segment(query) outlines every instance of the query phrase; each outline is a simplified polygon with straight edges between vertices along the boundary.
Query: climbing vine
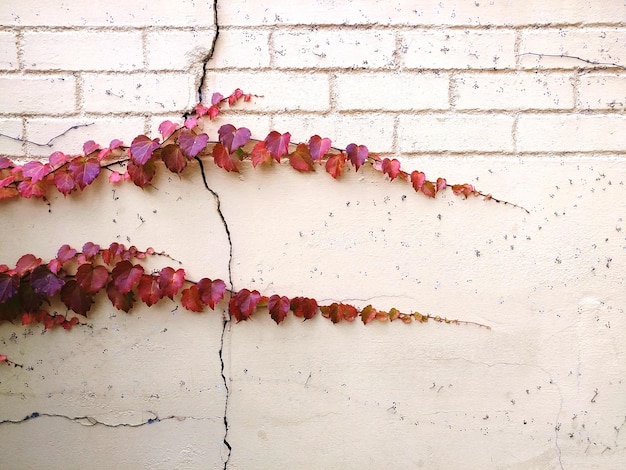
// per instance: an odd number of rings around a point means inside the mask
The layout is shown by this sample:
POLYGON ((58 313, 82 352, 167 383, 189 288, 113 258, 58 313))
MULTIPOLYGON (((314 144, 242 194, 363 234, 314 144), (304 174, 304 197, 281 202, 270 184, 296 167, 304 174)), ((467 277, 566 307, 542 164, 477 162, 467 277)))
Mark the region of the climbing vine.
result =
MULTIPOLYGON (((430 181, 422 171, 405 172, 396 158, 382 158, 370 152, 365 145, 350 144, 344 149, 333 147, 330 139, 314 135, 306 143, 293 143, 289 132, 272 131, 262 140, 252 139, 250 129, 229 124, 221 125, 213 142, 201 129, 202 120, 215 120, 225 104, 232 106, 240 100, 249 101, 252 97, 238 89, 226 97, 214 92, 210 107, 199 103, 181 126, 166 120, 159 127, 160 139, 139 135, 128 145, 115 139, 105 148, 92 141, 85 142, 82 155, 71 156, 58 151, 51 154, 48 162, 32 161, 19 165, 4 157, 0 157, 0 201, 18 198, 38 198, 50 204, 46 196, 49 191, 57 190, 65 196, 82 191, 104 174, 112 185, 129 181, 142 188, 149 186, 159 168, 165 167, 172 173, 180 174, 194 164, 204 170, 204 162, 208 160, 227 172, 239 172, 241 163, 248 159, 254 168, 287 160, 290 166, 298 172, 313 172, 320 167, 337 180, 349 166, 357 171, 366 164, 390 180, 401 180, 412 186, 415 191, 432 199, 444 189, 465 198, 472 196, 522 208, 479 191, 470 184, 450 184, 443 176, 430 181)), ((46 329, 58 326, 69 329, 82 323, 79 317, 87 316, 99 293, 104 292, 114 308, 127 312, 139 301, 151 306, 165 298, 178 298, 183 307, 192 312, 214 309, 219 302, 228 301, 228 314, 238 322, 249 319, 254 312, 264 307, 278 325, 290 313, 306 321, 319 313, 333 322, 361 320, 365 325, 373 321, 435 322, 488 326, 477 323, 416 312, 402 312, 394 308, 386 312, 369 305, 360 309, 352 305, 336 302, 321 306, 316 299, 275 294, 268 296, 246 288, 236 291, 228 288, 224 280, 204 278, 196 280, 188 278, 183 268, 168 266, 151 273, 144 264, 149 258, 168 255, 150 248, 143 251, 117 243, 105 247, 89 242, 79 249, 65 245, 59 248, 56 257, 46 262, 32 254, 24 254, 13 268, 0 263, 0 321, 20 321, 23 325, 42 323, 46 329), (50 308, 55 298, 68 308, 67 314, 60 314, 50 308)), ((0 355, 0 362, 11 363, 6 355, 0 355)))

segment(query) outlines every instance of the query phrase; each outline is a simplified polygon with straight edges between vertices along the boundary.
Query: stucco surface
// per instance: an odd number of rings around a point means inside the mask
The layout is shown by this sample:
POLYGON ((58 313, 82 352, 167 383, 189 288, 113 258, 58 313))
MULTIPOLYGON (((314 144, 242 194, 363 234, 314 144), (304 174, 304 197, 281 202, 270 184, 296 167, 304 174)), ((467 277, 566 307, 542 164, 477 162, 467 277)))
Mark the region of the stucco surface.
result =
MULTIPOLYGON (((230 468, 621 468, 625 459, 623 426, 626 422, 624 261, 626 256, 623 226, 626 168, 618 159, 586 158, 424 159, 410 161, 432 176, 445 175, 452 182, 468 182, 531 211, 479 199, 464 200, 447 192, 430 201, 399 181, 390 182, 372 171, 349 172, 337 182, 322 172, 303 176, 286 167, 247 169, 235 176, 207 165, 208 185, 220 194, 233 245, 232 273, 235 288, 256 288, 263 294, 306 295, 325 300, 435 314, 487 324, 492 330, 469 325, 332 323, 320 317, 304 323, 292 317, 278 327, 265 313, 254 314, 252 321, 230 325, 221 345, 221 312, 189 313, 169 300, 125 314, 101 302, 83 327, 67 332, 2 324, 0 334, 3 351, 25 368, 2 369, 0 442, 5 468, 65 468, 63 462, 99 468, 210 468, 221 465, 225 392, 220 370, 221 349, 230 391, 228 409, 230 468)), ((61 241, 76 244, 116 240, 165 251, 184 264, 190 277, 227 277, 228 247, 225 231, 196 168, 179 178, 162 174, 151 189, 100 184, 77 196, 52 198, 50 207, 30 200, 3 204, 3 220, 8 223, 0 248, 2 262, 12 263, 26 251, 49 259, 61 241)))

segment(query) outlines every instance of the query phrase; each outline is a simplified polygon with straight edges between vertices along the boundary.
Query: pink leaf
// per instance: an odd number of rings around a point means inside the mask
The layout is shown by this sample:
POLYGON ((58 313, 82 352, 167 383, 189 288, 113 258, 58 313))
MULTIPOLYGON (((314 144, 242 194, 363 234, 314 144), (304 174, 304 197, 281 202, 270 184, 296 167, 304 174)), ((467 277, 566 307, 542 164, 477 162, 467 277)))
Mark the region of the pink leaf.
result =
POLYGON ((31 178, 32 182, 35 183, 43 179, 51 170, 50 164, 45 164, 45 165, 38 161, 31 161, 22 166, 22 173, 24 177, 31 178))
POLYGON ((64 244, 64 245, 60 247, 57 253, 57 259, 62 263, 64 263, 72 258, 76 255, 77 251, 70 246, 66 244, 64 244))
POLYGON ((67 155, 59 151, 55 151, 57 152, 52 153, 49 158, 49 162, 51 166, 56 167, 64 164, 68 161, 70 157, 67 155))
POLYGON ((225 97, 221 94, 217 92, 214 92, 211 99, 211 104, 214 105, 218 105, 224 98, 225 97))
POLYGON ((92 140, 89 140, 83 144, 83 149, 84 155, 88 155, 95 151, 100 150, 100 146, 92 140))
POLYGON ((132 142, 130 149, 130 157, 133 162, 139 165, 144 165, 151 158, 153 153, 159 146, 159 140, 155 139, 153 140, 144 135, 138 135, 132 142))
POLYGON ((200 103, 198 103, 195 107, 196 116, 201 117, 205 115, 208 114, 209 110, 210 109, 200 103))
POLYGON ((410 176, 410 178, 412 185, 415 190, 416 191, 420 191, 424 184, 426 180, 425 175, 423 172, 417 171, 413 171, 410 176))
POLYGON ((158 129, 162 136, 164 141, 165 140, 171 136, 178 127, 177 124, 174 123, 168 120, 167 120, 165 121, 164 121, 160 124, 158 129))
POLYGON ((54 175, 54 184, 57 189, 66 197, 71 191, 75 189, 76 183, 72 175, 67 169, 62 169, 57 171, 54 175))
POLYGON ((389 176, 391 180, 395 179, 400 173, 400 162, 396 159, 384 158, 382 162, 382 171, 389 176))
POLYGON ((178 142, 182 150, 188 157, 192 158, 199 154, 206 146, 208 142, 208 135, 204 133, 199 135, 197 135, 186 129, 183 129, 178 137, 178 142))
POLYGON ((123 142, 121 140, 115 139, 113 140, 112 140, 109 146, 109 149, 113 150, 119 147, 123 146, 123 142))
POLYGON ((114 171, 109 175, 109 179, 108 179, 110 183, 117 183, 121 181, 123 177, 122 176, 121 174, 116 171, 114 171))
POLYGON ((208 113, 210 121, 211 120, 215 119, 220 112, 220 108, 218 106, 214 105, 212 105, 209 109, 209 113, 208 113))
POLYGON ((310 138, 309 143, 309 149, 311 156, 314 161, 321 160, 324 156, 330 149, 331 145, 331 140, 327 138, 322 138, 318 135, 315 135, 310 138))
POLYGON ((192 130, 197 127, 198 123, 198 118, 196 117, 190 117, 186 119, 184 123, 184 127, 190 130, 192 130))
POLYGON ((354 166, 357 172, 367 159, 369 153, 367 147, 363 145, 349 144, 346 148, 346 152, 349 160, 354 166))
POLYGON ((440 191, 446 188, 447 186, 447 182, 445 178, 441 178, 441 177, 437 179, 436 184, 436 190, 439 191, 440 191))

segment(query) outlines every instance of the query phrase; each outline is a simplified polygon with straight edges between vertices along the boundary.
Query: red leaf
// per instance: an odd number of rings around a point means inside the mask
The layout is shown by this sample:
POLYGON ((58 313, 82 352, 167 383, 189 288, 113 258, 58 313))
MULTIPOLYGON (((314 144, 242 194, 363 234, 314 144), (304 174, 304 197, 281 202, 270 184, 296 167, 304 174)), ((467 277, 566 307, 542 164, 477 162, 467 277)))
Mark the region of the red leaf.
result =
POLYGON ((198 103, 195 107, 195 112, 198 117, 201 117, 205 115, 209 112, 209 108, 200 103, 198 103))
POLYGON ((57 189, 66 197, 76 186, 76 182, 73 177, 71 173, 66 169, 61 169, 54 173, 54 184, 57 189))
POLYGON ((181 149, 178 145, 174 144, 169 144, 163 148, 161 153, 161 157, 164 163, 169 170, 175 173, 181 173, 185 169, 188 160, 183 153, 181 149))
POLYGON ((265 141, 259 141, 253 148, 251 154, 251 160, 254 168, 255 167, 260 164, 271 163, 271 155, 265 144, 265 141))
POLYGON ((204 133, 198 135, 184 128, 178 136, 178 143, 184 154, 189 157, 192 158, 199 154, 207 146, 208 140, 208 135, 204 133))
POLYGON ((65 283, 65 281, 57 276, 49 270, 46 266, 41 265, 34 269, 31 275, 30 283, 36 293, 42 296, 52 297, 62 288, 65 283))
POLYGON ((213 158, 216 165, 224 169, 229 172, 238 172, 238 164, 239 160, 236 156, 232 155, 224 145, 218 142, 213 148, 212 153, 213 158))
POLYGON ((37 197, 43 197, 46 191, 46 187, 41 180, 35 183, 30 180, 25 180, 19 183, 18 188, 19 193, 22 197, 26 198, 37 197))
POLYGON ((158 139, 151 139, 144 135, 139 135, 132 141, 129 153, 131 161, 138 165, 143 165, 151 159, 153 153, 160 145, 158 139))
POLYGON ((203 309, 203 304, 200 297, 197 285, 193 285, 188 288, 183 290, 181 300, 182 305, 188 310, 195 312, 201 312, 203 309))
POLYGON ((243 92, 241 89, 237 88, 228 98, 228 102, 231 107, 238 99, 239 99, 243 96, 243 92))
POLYGON ((99 174, 101 169, 99 161, 95 158, 78 157, 72 160, 69 164, 68 169, 73 178, 80 188, 81 190, 94 181, 99 174))
POLYGON ((127 260, 123 260, 116 264, 112 272, 112 279, 114 284, 120 292, 120 293, 125 294, 131 291, 138 282, 145 269, 140 265, 135 265, 133 266, 131 262, 127 260))
POLYGON ((219 279, 213 281, 207 278, 202 278, 197 285, 201 300, 213 310, 217 303, 223 299, 226 289, 225 282, 219 279))
POLYGON ((81 315, 85 316, 90 309, 94 301, 93 295, 86 292, 80 287, 76 280, 71 279, 62 287, 60 296, 62 301, 68 308, 81 315))
POLYGON ((95 266, 90 263, 86 263, 79 266, 75 278, 81 288, 87 293, 94 294, 101 290, 107 283, 109 279, 109 272, 104 266, 98 265, 95 266))
POLYGON ((313 318, 317 312, 318 308, 317 302, 315 299, 302 297, 296 297, 291 299, 290 307, 296 317, 304 318, 306 320, 313 318))
POLYGON ((83 144, 83 149, 84 155, 88 155, 92 153, 93 152, 100 150, 100 145, 96 143, 92 140, 89 140, 83 144))
POLYGON ((17 275, 21 277, 25 274, 32 271, 41 264, 41 258, 37 258, 31 254, 26 254, 21 256, 16 264, 15 270, 17 275))
POLYGON ((299 144, 296 149, 293 153, 289 155, 289 161, 291 166, 298 171, 305 172, 314 171, 314 163, 312 158, 309 152, 309 149, 306 144, 299 144))
POLYGON ((247 289, 243 289, 233 296, 231 298, 229 304, 229 311, 235 318, 238 322, 247 320, 255 310, 257 305, 261 298, 260 294, 257 290, 251 291, 247 289))
POLYGON ((22 166, 22 172, 23 176, 27 178, 31 178, 32 182, 35 183, 42 180, 52 169, 50 164, 44 164, 38 161, 31 161, 22 166))
POLYGON ((162 136, 164 141, 169 137, 177 130, 178 126, 178 125, 168 120, 167 120, 165 121, 164 121, 160 124, 158 129, 162 136))
POLYGON ((122 293, 116 286, 114 282, 110 282, 107 286, 107 295, 111 302, 113 306, 120 310, 127 312, 131 309, 134 301, 134 292, 132 291, 126 293, 122 293))
POLYGON ((269 151, 271 155, 276 161, 280 163, 280 157, 288 153, 288 147, 290 140, 291 135, 289 132, 282 134, 276 131, 272 131, 265 139, 265 146, 269 151))
POLYGON ((279 324, 284 320, 290 309, 290 300, 286 296, 272 295, 269 299, 268 303, 268 307, 271 318, 278 324, 279 324))
POLYGON ((327 160, 325 168, 328 173, 334 178, 338 178, 341 174, 346 164, 346 157, 344 153, 340 153, 332 156, 327 160))
POLYGON ((20 194, 16 188, 4 188, 0 187, 0 200, 8 199, 16 197, 20 194))
POLYGON ((354 166, 357 172, 364 163, 366 161, 369 154, 367 147, 363 145, 349 144, 346 148, 346 152, 349 160, 354 166))
POLYGON ((411 181, 412 185, 415 190, 416 191, 420 191, 426 180, 425 175, 423 172, 417 171, 413 171, 410 176, 411 181))
POLYGON ((184 284, 185 280, 185 273, 182 268, 175 271, 172 267, 165 267, 159 272, 158 279, 159 287, 163 296, 168 296, 171 300, 177 294, 184 284))
POLYGON ((137 291, 140 298, 148 307, 158 302, 163 296, 162 292, 159 286, 159 282, 157 276, 148 275, 145 274, 141 276, 138 284, 137 291))
POLYGON ((231 152, 232 152, 245 145, 250 139, 251 131, 244 127, 238 129, 231 124, 224 124, 218 131, 220 142, 231 152))
POLYGON ((395 179, 400 173, 400 162, 396 159, 384 158, 382 162, 382 171, 389 176, 391 180, 395 179))
POLYGON ((220 108, 218 106, 214 105, 211 105, 208 112, 209 119, 212 120, 214 119, 218 116, 220 112, 220 108))
POLYGON ((19 276, 15 275, 10 275, 7 273, 0 273, 0 303, 4 303, 10 298, 14 296, 18 291, 19 286, 20 282, 19 276))
POLYGON ((154 160, 149 160, 146 164, 142 165, 138 165, 131 161, 128 162, 127 169, 129 175, 134 184, 142 188, 143 188, 151 182, 154 177, 156 173, 156 168, 154 160))
POLYGON ((324 156, 330 149, 331 145, 331 140, 327 138, 322 138, 318 135, 315 135, 310 138, 309 143, 309 148, 311 157, 314 161, 321 160, 324 156))

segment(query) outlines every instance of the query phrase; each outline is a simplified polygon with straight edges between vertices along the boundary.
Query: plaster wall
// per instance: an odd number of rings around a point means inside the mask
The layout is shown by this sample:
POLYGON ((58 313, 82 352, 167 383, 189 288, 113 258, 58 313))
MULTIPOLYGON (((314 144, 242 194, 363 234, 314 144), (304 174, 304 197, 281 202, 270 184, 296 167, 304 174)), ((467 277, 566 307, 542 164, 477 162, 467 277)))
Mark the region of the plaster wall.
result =
MULTIPOLYGON (((0 152, 18 161, 46 156, 53 151, 79 152, 85 139, 130 141, 137 133, 153 133, 163 119, 179 120, 199 97, 240 87, 259 96, 226 112, 208 131, 214 139, 217 126, 227 122, 248 127, 261 139, 270 129, 291 132, 295 142, 320 133, 342 148, 352 141, 401 160, 404 168, 476 187, 524 208, 443 194, 430 201, 399 181, 390 182, 371 171, 349 172, 337 182, 322 172, 304 176, 285 166, 227 174, 207 163, 207 183, 219 194, 233 245, 233 286, 273 293, 436 314, 490 325, 490 330, 469 325, 333 324, 319 316, 305 324, 292 317, 279 326, 261 312, 246 323, 228 324, 222 337, 222 311, 191 314, 169 300, 124 314, 101 301, 88 319, 89 326, 65 331, 0 324, 0 351, 24 367, 0 366, 0 468, 324 468, 619 469, 626 465, 624 428, 626 423, 625 208, 626 5, 623 1, 513 2, 387 2, 369 1, 241 2, 133 2, 90 2, 6 2, 0 5, 0 152)), ((62 243, 119 242, 164 250, 183 264, 190 277, 228 278, 229 242, 212 197, 197 170, 188 170, 180 179, 162 172, 152 188, 98 184, 75 196, 50 198, 50 206, 31 200, 2 202, 0 262, 11 264, 26 252, 50 259, 62 243)))

